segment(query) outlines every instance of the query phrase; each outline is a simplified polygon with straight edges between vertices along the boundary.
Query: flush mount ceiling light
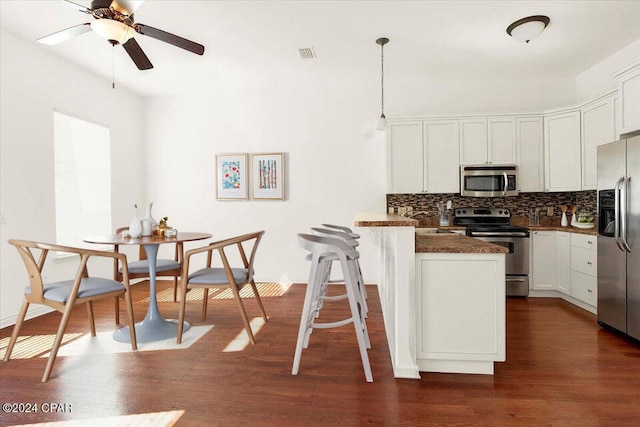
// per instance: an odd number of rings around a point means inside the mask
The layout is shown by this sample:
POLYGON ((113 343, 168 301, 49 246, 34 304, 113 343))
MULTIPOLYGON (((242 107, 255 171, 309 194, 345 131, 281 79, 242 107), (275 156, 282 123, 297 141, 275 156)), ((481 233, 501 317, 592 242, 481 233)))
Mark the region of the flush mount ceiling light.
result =
POLYGON ((543 15, 534 15, 536 16, 531 16, 520 19, 514 22, 507 27, 506 32, 512 37, 518 41, 528 43, 539 36, 549 24, 550 18, 543 15))
POLYGON ((384 114, 384 46, 389 42, 389 38, 378 38, 376 41, 377 44, 381 46, 381 115, 379 119, 378 124, 376 128, 378 130, 387 130, 388 126, 387 120, 384 114))

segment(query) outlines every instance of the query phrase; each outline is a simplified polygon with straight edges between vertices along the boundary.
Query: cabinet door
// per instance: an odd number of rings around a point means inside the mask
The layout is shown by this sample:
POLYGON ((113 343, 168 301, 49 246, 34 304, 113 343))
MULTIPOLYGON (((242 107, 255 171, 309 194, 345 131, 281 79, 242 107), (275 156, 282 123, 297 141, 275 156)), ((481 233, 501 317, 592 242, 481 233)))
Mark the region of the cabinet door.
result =
POLYGON ((492 117, 487 120, 488 136, 488 161, 492 164, 516 164, 517 160, 517 155, 515 131, 515 119, 512 117, 492 117))
POLYGON ((544 170, 543 147, 543 121, 542 117, 522 117, 516 119, 516 130, 517 152, 519 171, 519 190, 522 192, 529 192, 544 191, 544 170))
POLYGON ((485 118, 477 118, 473 119, 460 119, 460 165, 486 164, 488 160, 487 131, 487 122, 485 118))
POLYGON ((533 257, 532 261, 533 265, 532 271, 534 284, 532 289, 536 290, 557 290, 556 273, 556 263, 557 259, 556 254, 556 231, 537 231, 533 233, 532 243, 533 247, 532 253, 533 257))
POLYGON ((548 116, 544 118, 545 141, 545 182, 547 191, 577 191, 581 190, 580 112, 576 111, 562 114, 548 116))
POLYGON ((459 193, 460 189, 459 181, 460 177, 459 168, 459 151, 458 120, 449 120, 447 121, 425 121, 423 130, 424 140, 424 155, 425 173, 424 180, 425 186, 424 190, 430 193, 459 193))
POLYGON ((570 233, 566 232, 556 232, 556 242, 557 258, 556 279, 558 290, 566 294, 570 295, 571 291, 571 242, 570 233))
POLYGON ((597 146, 607 143, 612 142, 616 140, 615 127, 615 122, 614 99, 611 97, 585 106, 581 111, 581 119, 582 161, 582 190, 595 190, 597 187, 597 146))
POLYGON ((409 121, 405 122, 390 123, 387 135, 387 193, 421 193, 424 189, 423 178, 424 174, 423 169, 423 148, 422 125, 422 121, 409 121))
POLYGON ((640 130, 640 61, 633 66, 618 76, 618 91, 621 101, 621 126, 620 133, 623 134, 640 130))

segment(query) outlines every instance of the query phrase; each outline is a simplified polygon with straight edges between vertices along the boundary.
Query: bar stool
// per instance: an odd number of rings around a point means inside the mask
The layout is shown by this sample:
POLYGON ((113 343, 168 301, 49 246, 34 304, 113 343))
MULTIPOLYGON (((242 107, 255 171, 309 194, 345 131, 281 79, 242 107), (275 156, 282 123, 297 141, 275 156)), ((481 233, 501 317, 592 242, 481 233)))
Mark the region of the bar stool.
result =
POLYGON ((338 327, 353 323, 367 383, 373 381, 367 350, 371 346, 365 320, 363 298, 357 287, 358 277, 356 261, 360 258, 358 252, 340 238, 327 237, 305 234, 298 234, 298 240, 301 247, 311 252, 311 264, 309 278, 303 308, 295 352, 292 375, 297 375, 303 348, 308 348, 309 340, 313 329, 324 329, 338 327), (328 283, 326 279, 326 274, 331 265, 336 259, 339 261, 345 281, 346 293, 350 308, 351 316, 339 321, 322 323, 316 322, 323 300, 322 296, 328 283))
POLYGON ((327 228, 334 229, 350 234, 352 238, 357 239, 355 240, 360 239, 360 235, 356 233, 355 233, 349 228, 345 226, 336 225, 330 224, 321 224, 322 226, 327 228))
MULTIPOLYGON (((315 228, 315 227, 311 229, 314 235, 326 237, 339 238, 341 239, 351 247, 355 249, 359 244, 356 239, 352 237, 353 233, 351 233, 337 229, 315 228)), ((359 259, 356 259, 357 271, 357 287, 362 296, 362 300, 365 317, 368 315, 368 306, 366 301, 367 297, 365 286, 360 267, 359 259)), ((331 274, 331 263, 328 268, 326 280, 330 283, 343 283, 339 280, 330 280, 331 274)), ((325 297, 326 300, 333 299, 340 299, 346 297, 347 294, 333 297, 325 297)))

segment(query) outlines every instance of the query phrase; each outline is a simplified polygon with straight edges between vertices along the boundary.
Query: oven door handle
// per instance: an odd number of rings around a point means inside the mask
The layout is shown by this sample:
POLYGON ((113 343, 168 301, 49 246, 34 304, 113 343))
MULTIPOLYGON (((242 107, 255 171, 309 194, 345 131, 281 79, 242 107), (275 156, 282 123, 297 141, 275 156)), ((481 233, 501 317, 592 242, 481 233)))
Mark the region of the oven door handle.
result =
POLYGON ((527 281, 523 278, 510 278, 508 277, 504 280, 507 282, 524 282, 527 281))
POLYGON ((526 233, 522 232, 508 232, 496 234, 495 232, 471 232, 470 236, 473 237, 478 236, 499 237, 527 237, 526 233))

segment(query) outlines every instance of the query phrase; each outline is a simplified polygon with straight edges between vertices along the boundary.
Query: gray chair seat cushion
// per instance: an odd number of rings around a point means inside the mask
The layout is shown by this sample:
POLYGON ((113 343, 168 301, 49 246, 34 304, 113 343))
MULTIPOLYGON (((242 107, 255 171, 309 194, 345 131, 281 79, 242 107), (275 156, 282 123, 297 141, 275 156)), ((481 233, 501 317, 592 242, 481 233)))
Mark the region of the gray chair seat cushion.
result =
MULTIPOLYGON (((128 263, 128 269, 130 274, 145 273, 149 273, 149 265, 148 260, 141 260, 139 261, 135 261, 128 263)), ((156 272, 161 272, 175 269, 180 268, 180 264, 177 261, 169 259, 158 259, 156 263, 156 272)), ((122 272, 121 267, 118 272, 122 272)))
MULTIPOLYGON (((120 291, 125 289, 124 285, 120 282, 109 279, 96 277, 82 278, 78 293, 78 298, 89 297, 116 291, 120 291)), ((43 290, 44 299, 65 303, 73 286, 74 280, 68 280, 66 281, 56 282, 44 285, 43 290)), ((31 287, 25 287, 25 294, 31 295, 31 287)))
MULTIPOLYGON (((213 284, 225 284, 229 282, 224 268, 205 268, 192 273, 188 278, 188 283, 213 284)), ((248 277, 248 270, 244 268, 232 268, 232 272, 236 283, 240 284, 246 281, 248 277)))

